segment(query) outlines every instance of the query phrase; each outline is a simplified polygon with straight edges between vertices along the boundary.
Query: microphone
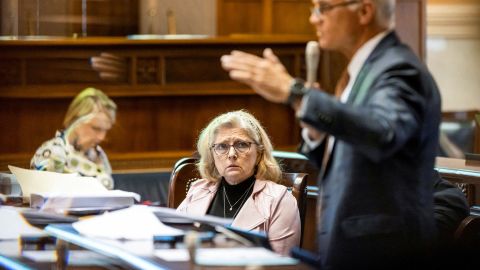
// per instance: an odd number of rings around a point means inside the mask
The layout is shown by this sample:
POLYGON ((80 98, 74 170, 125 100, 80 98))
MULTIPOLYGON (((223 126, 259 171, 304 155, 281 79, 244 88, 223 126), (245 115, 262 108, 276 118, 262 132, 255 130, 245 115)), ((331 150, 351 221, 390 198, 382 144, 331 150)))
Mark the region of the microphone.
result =
POLYGON ((317 81, 318 68, 320 52, 318 42, 314 41, 309 41, 307 44, 305 53, 307 80, 307 84, 311 86, 317 81))

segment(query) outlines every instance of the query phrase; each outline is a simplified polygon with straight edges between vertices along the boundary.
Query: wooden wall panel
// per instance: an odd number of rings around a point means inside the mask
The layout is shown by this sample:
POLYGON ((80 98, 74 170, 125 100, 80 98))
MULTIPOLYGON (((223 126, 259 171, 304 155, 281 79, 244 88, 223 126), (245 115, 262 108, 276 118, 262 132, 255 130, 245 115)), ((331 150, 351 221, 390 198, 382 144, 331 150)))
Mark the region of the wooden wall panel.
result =
POLYGON ((262 33, 263 12, 262 5, 262 0, 219 0, 217 5, 218 9, 217 14, 217 31, 218 35, 226 35, 238 33, 262 33))
MULTIPOLYGON (((282 146, 288 146, 296 144, 293 140, 297 135, 291 124, 295 122, 292 112, 282 105, 274 105, 255 95, 239 96, 213 97, 209 96, 163 97, 138 97, 134 98, 120 97, 112 97, 119 107, 117 123, 108 135, 108 140, 102 144, 109 152, 115 152, 124 153, 128 152, 167 151, 193 151, 198 132, 215 116, 220 113, 240 109, 247 109, 256 115, 264 124, 274 138, 275 145, 282 146)), ((44 141, 52 137, 57 129, 61 129, 64 114, 71 99, 60 99, 51 99, 40 102, 33 99, 0 99, 0 108, 2 127, 9 126, 4 129, 0 137, 1 153, 32 153, 44 141)))
MULTIPOLYGON (((307 0, 218 0, 218 16, 217 25, 219 35, 225 35, 237 33, 289 34, 310 34, 315 40, 313 27, 309 23, 311 1, 307 0)), ((423 59, 425 58, 425 33, 426 29, 425 6, 426 0, 398 0, 396 12, 396 28, 403 41, 410 45, 415 52, 423 59)))
POLYGON ((80 37, 82 34, 82 20, 85 20, 87 27, 87 33, 89 36, 110 35, 119 35, 121 36, 138 33, 138 0, 71 0, 67 1, 61 0, 43 0, 39 1, 25 0, 1 0, 0 6, 3 6, 3 14, 13 14, 17 15, 10 18, 0 18, 0 23, 9 25, 1 33, 5 35, 18 35, 22 36, 37 35, 64 36, 71 36, 76 32, 80 37), (82 14, 82 4, 86 2, 86 14, 82 14))
MULTIPOLYGON (((138 0, 97 0, 93 1, 86 0, 86 7, 87 36, 121 36, 138 33, 138 0)), ((67 36, 77 32, 79 36, 82 34, 82 2, 85 2, 84 0, 68 0, 67 8, 68 20, 58 22, 69 26, 67 36)), ((54 19, 55 18, 51 18, 50 21, 54 19)))
POLYGON ((119 108, 117 122, 103 145, 110 157, 114 169, 136 169, 154 166, 170 167, 177 159, 194 151, 198 133, 212 118, 221 113, 239 109, 248 109, 264 124, 277 149, 294 150, 299 140, 299 129, 291 109, 283 105, 273 104, 260 97, 244 85, 231 81, 221 68, 219 57, 235 48, 259 54, 267 46, 277 52, 289 71, 297 76, 304 76, 304 44, 309 40, 301 36, 292 36, 288 39, 280 38, 268 38, 261 40, 216 38, 203 40, 135 41, 111 38, 76 40, 72 39, 41 41, 0 41, 0 126, 5 127, 0 138, 0 171, 5 170, 8 163, 26 167, 36 148, 44 141, 53 137, 56 130, 62 128, 62 120, 72 97, 85 87, 92 86, 103 90, 117 102, 119 108), (89 64, 90 57, 99 55, 103 50, 126 59, 127 72, 123 80, 112 82, 102 81, 89 64))
POLYGON ((305 34, 314 35, 315 33, 313 26, 309 22, 311 2, 310 0, 274 0, 273 4, 272 27, 272 32, 276 34, 305 34))

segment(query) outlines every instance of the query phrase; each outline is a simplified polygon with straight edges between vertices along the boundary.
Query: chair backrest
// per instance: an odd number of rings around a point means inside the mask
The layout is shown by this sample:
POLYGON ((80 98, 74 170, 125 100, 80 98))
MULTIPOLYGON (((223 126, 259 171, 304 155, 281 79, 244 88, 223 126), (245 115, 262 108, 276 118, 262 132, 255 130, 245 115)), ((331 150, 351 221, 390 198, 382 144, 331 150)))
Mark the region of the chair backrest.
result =
POLYGON ((463 220, 460 224, 455 233, 455 240, 457 244, 464 248, 470 249, 473 248, 480 248, 480 216, 470 215, 463 220))
POLYGON ((277 151, 273 151, 272 154, 277 161, 280 165, 282 169, 282 171, 290 173, 301 172, 308 174, 308 178, 312 185, 316 185, 315 181, 316 181, 319 171, 319 169, 305 156, 301 154, 295 152, 277 151))
POLYGON ((174 164, 172 172, 173 172, 181 165, 187 163, 195 163, 199 160, 197 158, 193 157, 185 157, 180 159, 174 164))
POLYGON ((112 176, 114 180, 114 188, 116 189, 134 192, 140 195, 142 202, 149 202, 154 205, 163 206, 167 206, 167 202, 166 199, 168 195, 169 173, 164 171, 132 170, 131 171, 117 172, 113 173, 112 176))
POLYGON ((170 180, 168 196, 168 208, 177 208, 184 199, 192 182, 201 177, 196 167, 195 163, 184 163, 180 165, 172 172, 170 180))
POLYGON ((287 186, 291 190, 292 194, 296 199, 299 211, 301 223, 301 238, 300 247, 302 247, 304 230, 305 218, 306 207, 307 199, 307 186, 308 174, 304 173, 283 173, 282 175, 283 185, 287 186))

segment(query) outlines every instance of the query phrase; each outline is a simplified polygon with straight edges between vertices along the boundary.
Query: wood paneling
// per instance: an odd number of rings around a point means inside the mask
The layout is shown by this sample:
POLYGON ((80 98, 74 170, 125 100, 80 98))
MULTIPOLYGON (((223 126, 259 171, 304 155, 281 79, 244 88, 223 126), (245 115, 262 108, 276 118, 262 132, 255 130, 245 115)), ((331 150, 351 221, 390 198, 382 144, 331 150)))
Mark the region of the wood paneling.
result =
POLYGON ((225 35, 239 33, 263 33, 263 18, 264 16, 262 8, 262 0, 218 0, 217 25, 217 31, 218 35, 225 35))
MULTIPOLYGON (((315 32, 309 21, 311 0, 217 0, 218 15, 217 26, 219 35, 226 35, 240 33, 286 34, 304 34, 313 36, 315 32)), ((425 0, 398 0, 396 11, 396 28, 403 41, 410 45, 415 52, 424 60, 425 55, 425 33, 426 29, 425 20, 425 0)))
MULTIPOLYGON (((115 156, 122 155, 119 160, 126 160, 126 155, 139 162, 133 163, 143 167, 145 153, 156 153, 151 159, 162 158, 175 160, 175 151, 179 157, 193 150, 196 137, 200 129, 217 114, 229 110, 244 108, 249 109, 264 123, 277 149, 294 150, 299 139, 298 128, 292 112, 289 108, 264 101, 244 85, 231 81, 220 66, 219 57, 235 49, 260 54, 265 47, 271 47, 293 76, 305 77, 304 48, 307 41, 316 39, 313 35, 249 35, 244 33, 285 32, 311 33, 312 28, 308 23, 310 1, 276 0, 218 0, 219 33, 243 33, 235 36, 188 40, 132 40, 121 38, 92 38, 15 41, 0 41, 0 125, 6 128, 0 138, 1 170, 6 170, 5 164, 10 162, 28 164, 28 160, 40 143, 52 137, 55 130, 61 127, 61 121, 71 98, 83 88, 93 86, 102 89, 119 104, 118 123, 109 135, 109 140, 103 145, 115 160, 115 156), (104 81, 90 66, 90 57, 98 56, 103 52, 112 53, 123 59, 125 65, 124 76, 114 81, 104 81), (262 18, 265 11, 268 16, 262 18)), ((400 34, 420 56, 424 57, 424 0, 403 0, 398 2, 397 27, 400 34)), ((321 56, 320 80, 322 87, 333 92, 334 85, 346 63, 344 57, 331 52, 323 52, 321 56)), ((147 166, 166 163, 154 162, 147 166)), ((119 162, 128 167, 128 162, 119 162)))
POLYGON ((138 0, 71 0, 67 1, 61 0, 44 0, 40 1, 22 0, 2 0, 0 6, 5 2, 4 8, 7 7, 15 10, 3 10, 3 14, 17 14, 11 19, 6 17, 1 23, 6 24, 8 19, 17 21, 7 23, 13 25, 3 31, 3 35, 18 35, 22 36, 31 35, 71 36, 75 33, 81 36, 83 32, 82 23, 84 22, 86 26, 86 34, 90 36, 111 35, 125 35, 138 33, 138 0), (82 3, 85 3, 85 13, 83 9, 82 3))
POLYGON ((311 0, 274 0, 272 6, 273 12, 271 24, 272 32, 279 34, 307 34, 314 35, 315 33, 313 26, 309 22, 311 0))
POLYGON ((471 3, 466 3, 461 1, 442 4, 429 4, 427 9, 428 19, 427 23, 428 27, 428 35, 431 37, 436 37, 450 39, 470 40, 474 41, 480 39, 480 1, 476 1, 471 3))
POLYGON ((259 54, 266 47, 271 47, 277 52, 289 71, 296 76, 304 76, 304 45, 309 38, 300 36, 266 38, 253 40, 248 38, 237 39, 223 38, 200 40, 136 41, 112 38, 96 39, 75 39, 35 41, 0 41, 0 122, 3 129, 0 139, 0 170, 6 170, 6 164, 16 164, 25 167, 37 147, 44 141, 52 137, 57 129, 61 128, 63 116, 72 97, 88 85, 104 90, 119 106, 117 122, 102 145, 110 156, 115 169, 130 169, 157 166, 171 167, 178 158, 194 151, 198 133, 212 118, 223 112, 240 109, 248 109, 263 123, 277 149, 294 150, 299 140, 298 128, 292 110, 285 106, 271 103, 258 96, 244 85, 231 81, 221 68, 219 60, 220 56, 234 49, 240 49, 259 54), (102 81, 89 64, 90 57, 99 55, 105 51, 124 59, 128 70, 126 78, 113 82, 102 81))
POLYGON ((217 0, 218 15, 217 20, 217 31, 219 35, 224 35, 240 33, 284 34, 307 34, 314 35, 313 29, 308 22, 310 0, 217 0))

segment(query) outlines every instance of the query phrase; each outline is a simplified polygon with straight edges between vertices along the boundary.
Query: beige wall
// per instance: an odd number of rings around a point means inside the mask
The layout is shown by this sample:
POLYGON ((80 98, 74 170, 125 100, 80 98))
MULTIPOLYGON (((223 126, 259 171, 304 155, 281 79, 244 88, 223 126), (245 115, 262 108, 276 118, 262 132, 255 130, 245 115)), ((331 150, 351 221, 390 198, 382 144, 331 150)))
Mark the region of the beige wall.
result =
POLYGON ((480 1, 463 0, 463 1, 434 0, 429 2, 427 9, 427 64, 432 72, 439 85, 442 94, 443 102, 442 108, 444 111, 480 109, 480 1))

